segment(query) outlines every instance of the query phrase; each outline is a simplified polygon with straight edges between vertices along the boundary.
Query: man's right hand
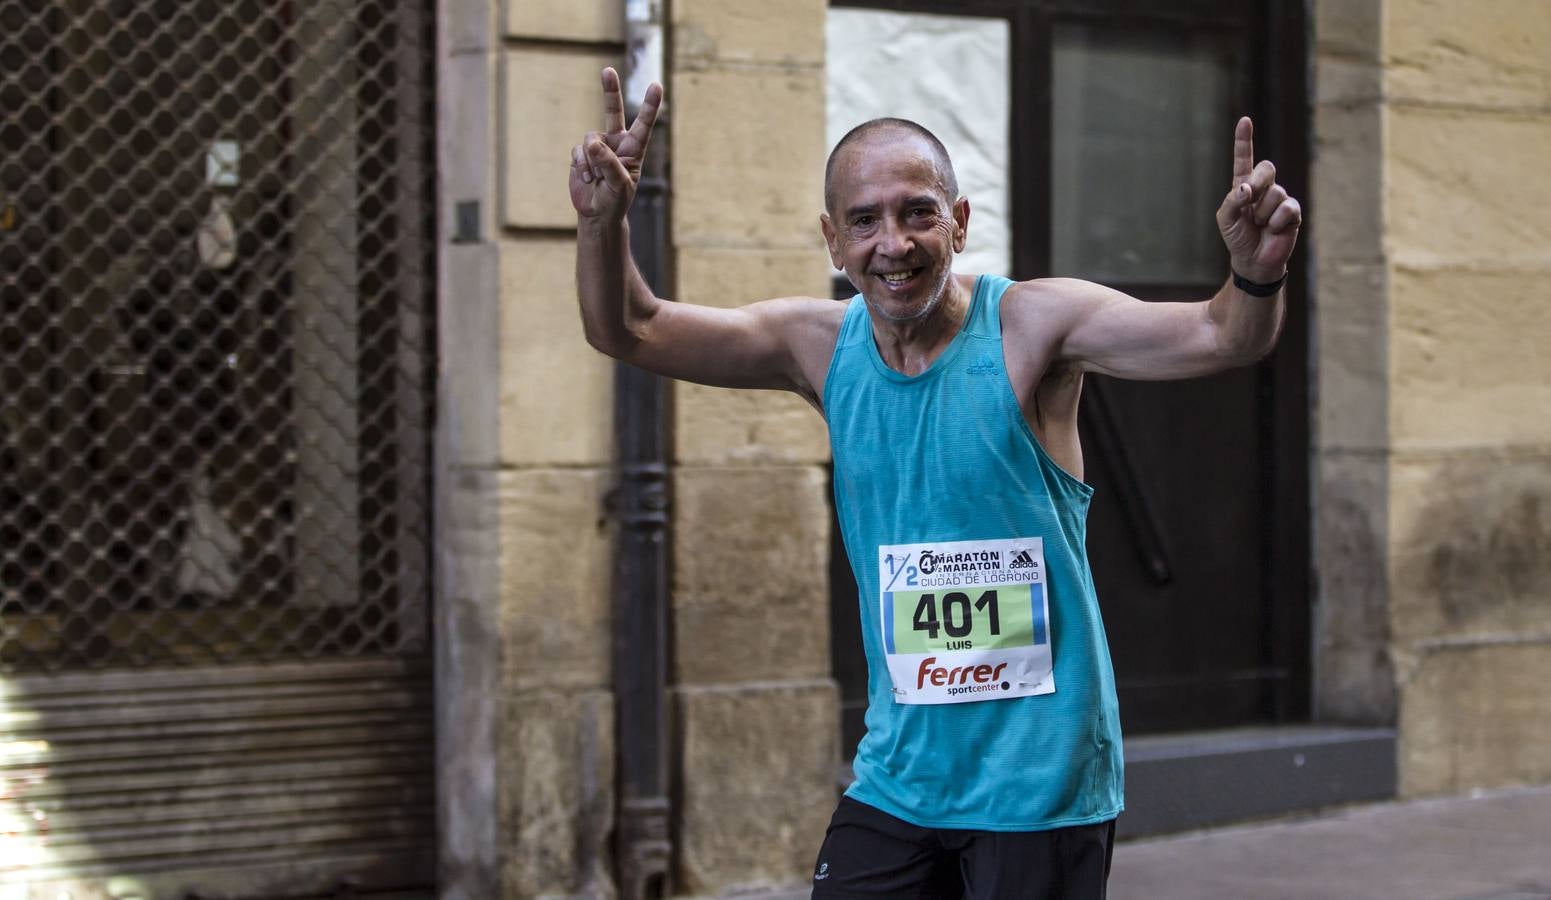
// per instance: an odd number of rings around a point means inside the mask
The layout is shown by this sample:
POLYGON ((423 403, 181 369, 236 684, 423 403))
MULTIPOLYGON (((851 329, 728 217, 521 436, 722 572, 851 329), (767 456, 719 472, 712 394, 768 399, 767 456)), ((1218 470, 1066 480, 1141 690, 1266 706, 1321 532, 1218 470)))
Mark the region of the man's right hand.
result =
POLYGON ((642 170, 642 164, 663 96, 663 88, 655 82, 648 87, 634 122, 626 129, 620 79, 613 67, 602 70, 604 105, 604 131, 587 133, 582 143, 573 148, 569 180, 570 197, 580 219, 598 219, 615 222, 621 221, 630 207, 642 170))
POLYGON ((666 302, 655 296, 631 260, 623 220, 634 198, 651 132, 664 99, 660 85, 649 85, 633 124, 627 130, 619 76, 612 68, 602 70, 605 117, 603 131, 590 133, 573 149, 569 180, 570 196, 578 215, 576 271, 577 293, 585 335, 593 347, 610 356, 663 376, 727 387, 792 390, 819 406, 823 377, 847 306, 827 299, 783 298, 727 308, 666 302))

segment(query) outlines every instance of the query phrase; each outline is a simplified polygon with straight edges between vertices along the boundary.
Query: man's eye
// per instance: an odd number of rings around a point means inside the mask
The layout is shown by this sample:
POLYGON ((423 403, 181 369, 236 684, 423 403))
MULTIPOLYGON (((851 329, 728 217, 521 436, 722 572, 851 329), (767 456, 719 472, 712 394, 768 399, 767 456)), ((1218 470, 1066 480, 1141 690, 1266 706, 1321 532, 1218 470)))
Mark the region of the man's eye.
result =
POLYGON ((853 227, 863 227, 871 225, 875 222, 875 216, 860 216, 854 219, 852 223, 853 227))

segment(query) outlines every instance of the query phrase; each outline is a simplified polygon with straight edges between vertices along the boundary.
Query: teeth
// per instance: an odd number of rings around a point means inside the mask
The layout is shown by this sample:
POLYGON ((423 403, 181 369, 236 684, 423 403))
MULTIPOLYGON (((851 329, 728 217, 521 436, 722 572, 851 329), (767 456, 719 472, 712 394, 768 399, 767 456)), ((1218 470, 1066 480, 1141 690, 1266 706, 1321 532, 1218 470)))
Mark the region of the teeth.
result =
POLYGON ((882 273, 881 277, 886 281, 893 284, 901 283, 907 280, 913 276, 914 272, 913 270, 909 272, 889 273, 882 273))

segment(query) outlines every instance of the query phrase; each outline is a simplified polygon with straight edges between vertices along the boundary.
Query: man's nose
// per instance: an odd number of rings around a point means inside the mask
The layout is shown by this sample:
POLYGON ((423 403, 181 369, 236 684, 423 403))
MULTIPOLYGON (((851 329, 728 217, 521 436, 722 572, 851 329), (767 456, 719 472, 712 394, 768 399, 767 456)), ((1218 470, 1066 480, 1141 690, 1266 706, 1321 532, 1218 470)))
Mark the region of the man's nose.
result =
POLYGON ((908 236, 898 224, 890 220, 886 220, 881 227, 877 247, 878 251, 884 255, 894 257, 907 255, 910 250, 910 241, 908 236))

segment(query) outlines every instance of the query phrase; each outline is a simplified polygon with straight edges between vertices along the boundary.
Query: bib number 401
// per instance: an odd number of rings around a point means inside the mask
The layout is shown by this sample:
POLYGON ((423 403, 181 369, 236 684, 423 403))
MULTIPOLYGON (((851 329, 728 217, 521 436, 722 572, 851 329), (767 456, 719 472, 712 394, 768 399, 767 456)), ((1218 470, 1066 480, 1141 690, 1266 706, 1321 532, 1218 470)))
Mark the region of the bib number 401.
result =
POLYGON ((970 634, 973 629, 973 611, 987 612, 989 616, 989 634, 1000 635, 997 590, 986 590, 971 604, 969 595, 962 592, 949 592, 942 596, 940 617, 936 593, 921 594, 912 618, 913 630, 926 632, 929 639, 936 639, 941 629, 948 637, 961 638, 970 634))

